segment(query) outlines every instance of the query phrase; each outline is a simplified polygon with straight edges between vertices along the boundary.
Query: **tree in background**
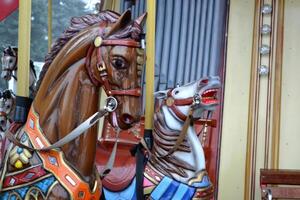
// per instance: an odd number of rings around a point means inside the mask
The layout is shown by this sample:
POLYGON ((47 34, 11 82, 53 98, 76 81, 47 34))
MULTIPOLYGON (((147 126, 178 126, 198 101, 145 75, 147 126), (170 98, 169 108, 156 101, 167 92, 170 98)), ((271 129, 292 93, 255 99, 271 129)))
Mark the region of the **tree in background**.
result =
MULTIPOLYGON (((48 0, 32 0, 31 35, 31 59, 34 61, 38 61, 43 62, 46 54, 48 50, 48 24, 47 18, 48 8, 48 0)), ((70 23, 70 19, 74 16, 80 16, 89 13, 94 12, 85 8, 86 4, 81 0, 53 0, 52 3, 52 30, 53 38, 52 43, 56 40, 70 23)), ((16 11, 2 22, 0 22, 0 47, 2 52, 4 46, 11 45, 17 46, 18 42, 18 11, 16 11)), ((0 80, 0 87, 5 89, 6 85, 3 80, 0 80)))

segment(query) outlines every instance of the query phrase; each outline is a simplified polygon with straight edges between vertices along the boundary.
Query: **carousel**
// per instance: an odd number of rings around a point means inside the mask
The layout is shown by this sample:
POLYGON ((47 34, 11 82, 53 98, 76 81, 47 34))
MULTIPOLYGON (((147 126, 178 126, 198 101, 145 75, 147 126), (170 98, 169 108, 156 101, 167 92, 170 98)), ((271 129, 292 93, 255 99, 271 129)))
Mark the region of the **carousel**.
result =
POLYGON ((295 8, 300 8, 300 4, 290 0, 225 1, 217 0, 168 0, 164 1, 142 0, 122 0, 98 1, 93 11, 79 16, 72 16, 68 24, 56 39, 52 41, 53 7, 56 2, 48 0, 48 36, 48 50, 41 70, 37 69, 34 61, 30 57, 32 10, 32 0, 20 1, 1 1, 1 20, 13 10, 19 8, 18 33, 18 43, 4 46, 1 55, 1 78, 9 85, 0 92, 0 200, 97 199, 106 200, 182 200, 243 199, 247 200, 262 199, 300 199, 300 174, 298 170, 300 161, 296 156, 290 156, 295 150, 294 143, 300 137, 285 132, 295 133, 297 125, 293 109, 297 103, 297 90, 290 87, 298 78, 286 73, 290 70, 299 71, 293 56, 300 51, 299 47, 289 40, 300 28, 290 29, 298 25, 293 18, 300 17, 295 8), (244 33, 240 34, 242 25, 244 33))
POLYGON ((29 60, 30 28, 30 1, 19 1, 19 47, 8 46, 2 52, 2 78, 13 83, 11 88, 2 92, 1 99, 2 118, 1 153, 1 199, 155 199, 209 199, 213 197, 214 187, 207 173, 203 148, 194 124, 197 120, 209 120, 210 114, 218 104, 217 93, 221 86, 220 79, 215 76, 205 77, 183 85, 154 92, 154 64, 155 2, 148 1, 147 12, 136 18, 132 18, 131 10, 127 10, 120 14, 109 10, 100 10, 96 13, 73 18, 63 34, 51 45, 38 80, 33 63, 29 60), (146 76, 145 102, 142 101, 144 67, 146 76), (96 125, 100 118, 104 121, 101 132, 96 125), (143 32, 143 24, 147 21, 147 32, 143 32), (105 105, 99 105, 101 97, 105 105), (207 113, 207 118, 203 119, 204 113, 207 113))

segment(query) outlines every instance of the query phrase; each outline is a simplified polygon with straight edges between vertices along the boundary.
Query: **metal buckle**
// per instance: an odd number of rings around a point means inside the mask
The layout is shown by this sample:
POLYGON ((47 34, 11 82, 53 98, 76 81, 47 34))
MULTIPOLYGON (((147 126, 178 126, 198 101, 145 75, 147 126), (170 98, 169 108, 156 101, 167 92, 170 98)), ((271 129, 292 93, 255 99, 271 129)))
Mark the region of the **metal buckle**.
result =
POLYGON ((201 103, 201 98, 199 94, 195 94, 193 98, 193 105, 192 103, 193 106, 198 105, 201 103))
POLYGON ((104 105, 104 109, 108 111, 108 112, 112 112, 115 111, 118 105, 118 103, 116 99, 117 98, 112 97, 114 96, 109 96, 108 98, 107 96, 105 107, 104 105))

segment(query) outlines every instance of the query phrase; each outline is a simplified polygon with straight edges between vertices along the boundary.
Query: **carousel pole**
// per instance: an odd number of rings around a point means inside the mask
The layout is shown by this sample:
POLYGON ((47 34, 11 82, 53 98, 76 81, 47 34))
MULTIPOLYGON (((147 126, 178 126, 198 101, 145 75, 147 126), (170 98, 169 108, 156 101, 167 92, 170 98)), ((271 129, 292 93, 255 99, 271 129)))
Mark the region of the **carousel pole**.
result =
POLYGON ((50 52, 51 47, 52 43, 52 0, 48 0, 48 51, 50 52))
POLYGON ((153 123, 154 101, 154 95, 153 97, 154 89, 154 81, 155 59, 155 28, 156 6, 156 0, 147 0, 147 21, 146 26, 147 30, 146 39, 146 54, 147 58, 146 63, 146 91, 145 100, 146 98, 145 107, 145 130, 144 137, 147 144, 151 149, 152 145, 152 131, 153 123))
MULTIPOLYGON (((153 97, 154 89, 154 80, 155 58, 155 28, 156 4, 156 0, 147 0, 147 20, 146 27, 147 31, 146 36, 146 58, 147 56, 146 63, 146 89, 145 100, 146 98, 145 107, 145 122, 144 139, 149 149, 153 148, 152 147, 153 141, 152 131, 153 125, 154 99, 154 95, 153 97)), ((135 156, 136 154, 136 198, 139 200, 144 199, 143 178, 144 165, 145 161, 144 155, 142 149, 143 148, 140 143, 136 149, 135 156)))
POLYGON ((27 116, 28 111, 32 101, 29 97, 29 79, 30 47, 31 25, 31 0, 20 0, 19 3, 19 17, 18 40, 18 65, 17 78, 18 76, 17 85, 16 111, 15 116, 15 122, 23 123, 26 122, 27 116))

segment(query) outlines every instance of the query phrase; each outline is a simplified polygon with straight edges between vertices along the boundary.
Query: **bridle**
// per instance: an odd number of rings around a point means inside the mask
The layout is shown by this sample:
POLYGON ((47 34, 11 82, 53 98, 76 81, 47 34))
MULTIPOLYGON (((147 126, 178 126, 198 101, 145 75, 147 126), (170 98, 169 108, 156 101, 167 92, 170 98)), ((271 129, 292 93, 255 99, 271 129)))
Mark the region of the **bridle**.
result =
POLYGON ((170 89, 167 93, 167 97, 163 101, 161 104, 161 106, 165 105, 166 106, 174 113, 176 117, 177 117, 181 120, 184 121, 187 119, 187 115, 183 114, 178 108, 178 106, 190 106, 190 109, 195 106, 200 104, 201 100, 201 96, 198 94, 196 94, 192 97, 185 98, 181 99, 175 99, 172 94, 172 93, 174 89, 170 89))
POLYGON ((122 40, 118 39, 103 39, 103 37, 99 36, 97 36, 94 41, 94 45, 91 45, 88 51, 88 58, 86 62, 86 67, 91 80, 92 80, 93 84, 99 87, 102 86, 107 96, 129 96, 140 97, 141 95, 141 88, 139 87, 131 89, 119 90, 114 90, 112 89, 108 79, 108 74, 106 66, 102 56, 102 51, 101 47, 106 46, 125 46, 129 47, 140 48, 141 46, 140 42, 138 42, 132 39, 126 39, 122 40), (97 49, 97 61, 96 65, 97 69, 100 74, 100 80, 96 78, 92 71, 91 66, 91 62, 90 64, 92 53, 96 47, 97 49))
POLYGON ((199 94, 196 94, 192 97, 185 98, 181 99, 175 99, 172 94, 172 91, 175 89, 171 89, 167 92, 167 96, 161 103, 158 107, 159 110, 163 107, 161 106, 167 106, 173 112, 175 116, 184 122, 182 129, 176 141, 174 146, 167 152, 163 155, 159 156, 152 154, 151 153, 149 149, 143 140, 142 138, 141 142, 142 146, 146 149, 150 156, 155 156, 159 158, 163 158, 169 156, 177 150, 186 137, 188 129, 188 128, 192 122, 193 123, 194 119, 193 117, 194 107, 199 105, 201 101, 201 98, 199 94), (177 106, 190 106, 187 115, 183 114, 178 108, 177 106))

